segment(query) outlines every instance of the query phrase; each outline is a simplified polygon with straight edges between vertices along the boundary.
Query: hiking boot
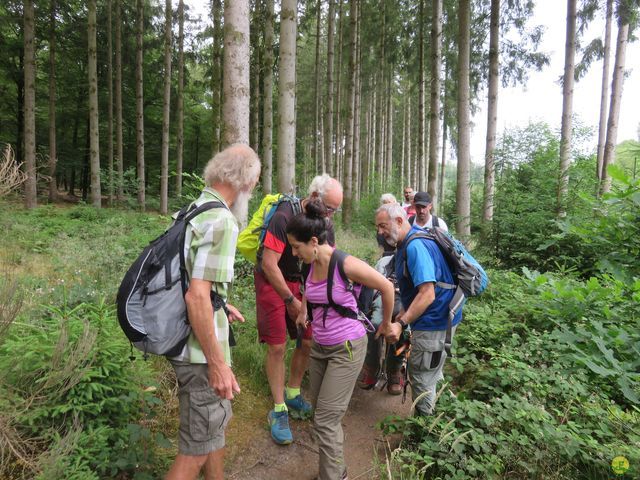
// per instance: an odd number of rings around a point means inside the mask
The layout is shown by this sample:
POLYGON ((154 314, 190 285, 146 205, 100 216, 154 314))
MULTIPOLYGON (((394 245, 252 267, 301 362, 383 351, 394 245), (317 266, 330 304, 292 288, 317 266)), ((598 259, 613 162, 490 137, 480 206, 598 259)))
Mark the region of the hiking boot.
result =
POLYGON ((293 439, 291 431, 289 427, 288 415, 288 411, 276 412, 272 409, 268 415, 268 420, 273 440, 278 444, 285 445, 291 444, 293 439))
POLYGON ((368 390, 373 388, 377 382, 376 373, 374 369, 365 364, 363 366, 358 378, 357 383, 358 387, 362 389, 368 390))
POLYGON ((290 413, 292 418, 297 419, 306 419, 310 417, 312 412, 312 408, 311 404, 304 399, 300 393, 292 399, 287 399, 285 392, 285 403, 290 413))
POLYGON ((387 390, 389 394, 394 395, 401 395, 404 390, 404 379, 401 372, 388 373, 388 379, 387 390))

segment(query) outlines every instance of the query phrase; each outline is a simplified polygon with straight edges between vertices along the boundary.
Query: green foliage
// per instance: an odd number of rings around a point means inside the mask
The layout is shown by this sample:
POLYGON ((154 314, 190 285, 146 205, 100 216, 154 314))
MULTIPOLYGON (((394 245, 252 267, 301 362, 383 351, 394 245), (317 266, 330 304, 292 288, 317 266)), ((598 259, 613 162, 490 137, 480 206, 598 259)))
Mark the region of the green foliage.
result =
POLYGON ((608 478, 613 457, 623 454, 635 467, 628 473, 635 476, 640 463, 639 354, 640 283, 629 286, 610 277, 580 281, 560 276, 542 275, 525 270, 525 276, 491 271, 492 282, 485 296, 466 305, 464 322, 457 332, 456 357, 451 362, 454 386, 445 387, 438 403, 435 417, 393 419, 384 424, 385 431, 403 431, 406 439, 393 460, 402 478, 551 478, 555 479, 608 478))

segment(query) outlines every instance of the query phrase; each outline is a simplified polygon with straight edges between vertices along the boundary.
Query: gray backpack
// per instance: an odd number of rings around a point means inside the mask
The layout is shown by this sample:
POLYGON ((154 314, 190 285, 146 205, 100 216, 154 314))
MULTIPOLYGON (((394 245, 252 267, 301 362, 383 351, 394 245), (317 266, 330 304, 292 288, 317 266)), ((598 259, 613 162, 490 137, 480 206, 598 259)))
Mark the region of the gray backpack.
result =
MULTIPOLYGON (((211 201, 198 206, 187 206, 180 211, 172 226, 147 246, 126 273, 119 288, 117 296, 117 313, 120 326, 132 344, 146 355, 150 353, 171 357, 179 355, 187 341, 191 331, 184 296, 188 287, 188 281, 184 255, 184 245, 186 229, 190 221, 201 213, 213 208, 225 208, 221 202, 211 201)), ((212 292, 212 302, 215 311, 225 306, 222 298, 212 292)))

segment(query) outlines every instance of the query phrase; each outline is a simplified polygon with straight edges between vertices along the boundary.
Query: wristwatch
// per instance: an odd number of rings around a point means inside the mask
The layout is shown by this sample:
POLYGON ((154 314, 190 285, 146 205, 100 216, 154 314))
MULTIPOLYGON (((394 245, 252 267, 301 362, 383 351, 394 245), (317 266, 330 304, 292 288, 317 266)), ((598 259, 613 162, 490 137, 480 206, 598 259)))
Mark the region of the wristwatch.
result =
POLYGON ((408 324, 404 319, 402 315, 401 317, 396 319, 396 323, 399 323, 403 328, 407 327, 408 324))
POLYGON ((291 294, 291 295, 284 299, 284 301, 285 305, 289 305, 292 304, 295 298, 293 294, 291 294))

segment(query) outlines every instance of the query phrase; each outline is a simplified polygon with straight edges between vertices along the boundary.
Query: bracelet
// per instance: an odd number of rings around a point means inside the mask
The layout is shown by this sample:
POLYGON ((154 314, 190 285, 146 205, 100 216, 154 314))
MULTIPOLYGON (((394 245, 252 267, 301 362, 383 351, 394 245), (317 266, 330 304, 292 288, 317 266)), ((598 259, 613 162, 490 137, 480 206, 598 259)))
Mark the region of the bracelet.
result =
POLYGON ((292 294, 285 299, 284 300, 285 305, 289 305, 292 304, 295 298, 293 294, 292 294))

